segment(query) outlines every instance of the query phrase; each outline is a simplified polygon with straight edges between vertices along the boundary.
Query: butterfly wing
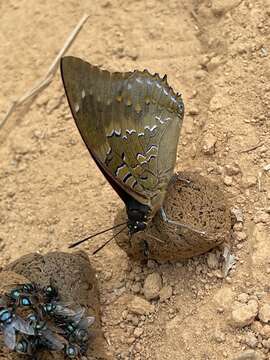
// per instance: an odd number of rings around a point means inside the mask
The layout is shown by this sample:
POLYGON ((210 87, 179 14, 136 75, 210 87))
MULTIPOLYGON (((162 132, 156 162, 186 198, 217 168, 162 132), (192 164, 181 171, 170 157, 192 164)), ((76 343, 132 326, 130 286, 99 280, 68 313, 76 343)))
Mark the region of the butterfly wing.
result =
POLYGON ((87 147, 100 169, 124 201, 126 200, 125 193, 129 195, 140 203, 148 206, 152 209, 160 207, 175 165, 177 145, 184 112, 183 102, 180 95, 176 95, 168 85, 166 79, 162 79, 157 75, 151 75, 147 70, 122 73, 112 73, 102 70, 80 59, 68 56, 63 58, 61 62, 61 72, 66 93, 75 122, 87 147))

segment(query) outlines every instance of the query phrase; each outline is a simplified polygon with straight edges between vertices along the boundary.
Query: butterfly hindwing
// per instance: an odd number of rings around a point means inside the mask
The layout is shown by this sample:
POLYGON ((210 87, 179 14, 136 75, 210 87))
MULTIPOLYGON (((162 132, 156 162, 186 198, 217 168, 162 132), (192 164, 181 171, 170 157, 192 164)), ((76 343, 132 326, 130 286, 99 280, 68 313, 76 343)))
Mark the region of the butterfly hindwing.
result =
POLYGON ((163 199, 167 185, 172 175, 176 158, 177 145, 184 112, 183 103, 180 95, 176 95, 168 85, 166 79, 162 79, 157 75, 151 75, 147 70, 122 73, 111 73, 94 66, 80 59, 68 56, 63 58, 61 62, 61 71, 65 89, 75 122, 88 149, 108 180, 110 177, 110 183, 116 183, 114 187, 119 194, 123 191, 127 193, 139 202, 153 208, 158 207, 163 199))

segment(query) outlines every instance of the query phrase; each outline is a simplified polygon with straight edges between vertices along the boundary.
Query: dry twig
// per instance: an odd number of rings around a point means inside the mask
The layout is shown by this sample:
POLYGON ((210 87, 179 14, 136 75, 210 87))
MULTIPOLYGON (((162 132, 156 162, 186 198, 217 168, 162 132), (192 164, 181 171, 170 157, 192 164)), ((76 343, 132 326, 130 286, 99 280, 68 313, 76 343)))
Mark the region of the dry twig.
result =
POLYGON ((3 127, 6 122, 11 115, 15 110, 16 108, 35 96, 43 90, 50 84, 53 79, 58 68, 61 57, 66 53, 72 44, 85 23, 90 15, 84 15, 72 32, 69 36, 64 45, 52 63, 44 77, 40 81, 39 80, 35 86, 20 97, 13 101, 3 119, 0 123, 0 128, 3 127))
POLYGON ((262 146, 263 145, 265 144, 262 142, 260 142, 255 145, 247 149, 241 151, 240 153, 247 153, 256 149, 262 146))

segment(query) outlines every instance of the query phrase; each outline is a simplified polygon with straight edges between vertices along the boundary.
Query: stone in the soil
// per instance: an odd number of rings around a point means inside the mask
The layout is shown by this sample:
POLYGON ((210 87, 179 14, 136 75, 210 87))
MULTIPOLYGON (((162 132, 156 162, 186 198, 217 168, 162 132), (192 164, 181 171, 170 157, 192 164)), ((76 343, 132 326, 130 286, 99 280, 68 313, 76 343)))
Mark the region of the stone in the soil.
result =
POLYGON ((215 147, 217 140, 215 136, 213 134, 209 133, 210 134, 205 134, 203 141, 202 146, 203 153, 207 155, 211 155, 215 153, 215 147))
POLYGON ((199 112, 198 108, 194 106, 195 107, 190 107, 189 112, 190 115, 198 115, 199 113, 199 112))
POLYGON ((259 311, 259 315, 258 316, 261 321, 265 323, 266 323, 270 322, 270 304, 266 304, 268 303, 264 304, 260 307, 259 311))
POLYGON ((263 338, 269 339, 270 337, 270 325, 263 325, 265 326, 261 326, 260 330, 256 332, 258 332, 263 338))
POLYGON ((243 213, 242 209, 238 208, 232 208, 231 210, 231 214, 235 217, 236 221, 242 223, 244 220, 243 213))
POLYGON ((251 332, 247 334, 246 335, 244 340, 245 342, 250 348, 255 349, 258 343, 258 340, 256 336, 251 332))
POLYGON ((229 287, 224 287, 217 291, 217 292, 214 296, 214 300, 218 307, 223 309, 224 310, 230 310, 232 302, 233 302, 234 294, 231 288, 229 287))
POLYGON ((227 12, 238 6, 240 4, 241 0, 212 0, 211 5, 212 3, 211 8, 212 10, 215 15, 221 16, 227 12))
POLYGON ((254 333, 261 334, 262 329, 263 327, 261 323, 259 323, 261 322, 256 320, 251 324, 250 328, 254 333))
POLYGON ((151 300, 156 299, 159 297, 159 293, 162 287, 162 280, 160 274, 156 272, 153 273, 148 275, 145 280, 143 288, 144 295, 147 300, 151 300))
POLYGON ((247 234, 245 232, 241 231, 236 231, 238 232, 234 232, 234 237, 237 241, 241 242, 247 239, 247 234))
POLYGON ((243 229, 243 223, 242 222, 238 222, 234 224, 233 229, 235 232, 241 232, 243 229))
POLYGON ((268 223, 270 219, 269 213, 266 212, 262 210, 256 213, 254 217, 254 221, 256 224, 261 223, 268 223))
POLYGON ((216 329, 214 335, 214 340, 218 343, 224 343, 226 341, 226 337, 224 333, 224 331, 223 333, 220 329, 216 329))
POLYGON ((139 338, 143 333, 145 331, 141 328, 137 327, 134 331, 134 334, 135 338, 139 338))
POLYGON ((250 349, 251 350, 246 350, 242 352, 233 358, 233 360, 261 360, 261 358, 260 354, 255 351, 250 349))
POLYGON ((212 71, 219 67, 223 63, 223 59, 219 56, 214 56, 216 57, 211 58, 209 62, 208 62, 206 66, 208 71, 212 71))
POLYGON ((262 343, 263 347, 269 350, 270 348, 270 339, 266 339, 268 340, 263 340, 262 343))
POLYGON ((223 96, 219 94, 215 94, 211 99, 209 105, 209 109, 212 113, 213 112, 220 110, 223 106, 223 96))
POLYGON ((234 176, 239 174, 241 170, 240 171, 239 165, 235 164, 231 164, 233 165, 225 165, 225 167, 224 167, 226 175, 230 176, 234 176))
POLYGON ((228 186, 232 186, 233 182, 233 180, 231 176, 225 175, 223 180, 225 185, 228 186))
POLYGON ((141 284, 139 282, 135 283, 134 285, 132 285, 131 289, 133 293, 137 294, 140 293, 140 292, 142 288, 141 284))
POLYGON ((245 177, 243 177, 242 184, 242 186, 246 189, 250 188, 256 185, 257 183, 257 178, 256 176, 248 175, 245 177))
POLYGON ((246 293, 242 293, 240 294, 239 294, 237 298, 239 302, 243 303, 247 303, 249 299, 249 295, 246 293))
POLYGON ((249 325, 253 322, 258 313, 259 308, 258 307, 258 303, 257 301, 252 299, 253 300, 249 300, 247 304, 241 304, 239 305, 232 311, 231 318, 232 325, 239 328, 249 325))
POLYGON ((135 313, 133 314, 142 315, 147 315, 153 312, 154 312, 155 307, 146 300, 138 296, 132 296, 130 300, 127 305, 129 311, 135 313))
POLYGON ((170 285, 166 285, 168 286, 165 286, 161 289, 159 295, 161 303, 162 302, 166 301, 166 300, 170 299, 171 295, 172 297, 173 290, 171 286, 170 285))

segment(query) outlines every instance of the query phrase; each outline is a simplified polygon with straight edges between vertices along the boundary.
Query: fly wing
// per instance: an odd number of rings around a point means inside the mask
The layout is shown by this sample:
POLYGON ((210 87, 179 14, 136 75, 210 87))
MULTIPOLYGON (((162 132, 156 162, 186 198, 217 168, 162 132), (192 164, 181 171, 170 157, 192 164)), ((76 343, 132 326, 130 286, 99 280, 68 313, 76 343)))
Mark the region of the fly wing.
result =
POLYGON ((61 72, 66 93, 75 122, 88 149, 99 167, 121 197, 125 201, 122 191, 127 193, 139 202, 152 207, 152 202, 157 200, 165 191, 174 169, 178 139, 184 111, 181 96, 174 93, 167 83, 166 78, 162 79, 157 75, 151 75, 147 70, 122 73, 111 73, 100 69, 80 59, 71 56, 62 58, 61 65, 61 72))
POLYGON ((71 318, 75 323, 79 322, 83 316, 85 312, 85 309, 79 306, 74 309, 69 307, 72 304, 68 303, 70 304, 58 302, 56 303, 55 314, 62 317, 64 317, 71 318))
POLYGON ((16 332, 11 322, 11 324, 7 326, 5 326, 4 331, 4 342, 7 347, 12 350, 14 350, 16 345, 16 332))
POLYGON ((89 326, 91 326, 95 321, 95 317, 91 316, 84 318, 79 322, 77 326, 78 328, 87 330, 89 326))
POLYGON ((84 316, 85 312, 85 308, 80 308, 76 309, 76 310, 73 316, 72 315, 72 319, 75 324, 79 323, 83 316, 84 316))
POLYGON ((17 317, 13 320, 12 325, 13 325, 15 329, 24 334, 30 335, 34 335, 35 333, 34 329, 30 324, 30 323, 22 319, 22 318, 17 317))
POLYGON ((55 350, 58 351, 63 349, 65 345, 66 341, 63 337, 53 332, 49 329, 44 329, 46 330, 42 331, 42 336, 49 342, 49 346, 51 350, 55 350))

